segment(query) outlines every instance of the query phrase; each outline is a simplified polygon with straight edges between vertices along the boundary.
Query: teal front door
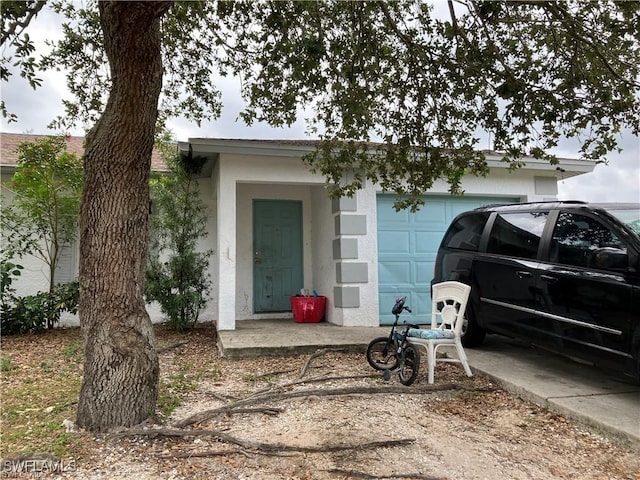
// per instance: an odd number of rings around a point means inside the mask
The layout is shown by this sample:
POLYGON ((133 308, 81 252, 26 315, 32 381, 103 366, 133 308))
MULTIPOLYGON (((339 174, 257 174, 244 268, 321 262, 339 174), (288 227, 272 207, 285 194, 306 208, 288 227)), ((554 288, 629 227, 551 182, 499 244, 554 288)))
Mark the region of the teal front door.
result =
POLYGON ((254 293, 254 313, 291 311, 291 307, 289 297, 298 293, 303 286, 302 235, 302 202, 294 201, 268 200, 253 200, 253 223, 254 245, 253 257, 254 293))

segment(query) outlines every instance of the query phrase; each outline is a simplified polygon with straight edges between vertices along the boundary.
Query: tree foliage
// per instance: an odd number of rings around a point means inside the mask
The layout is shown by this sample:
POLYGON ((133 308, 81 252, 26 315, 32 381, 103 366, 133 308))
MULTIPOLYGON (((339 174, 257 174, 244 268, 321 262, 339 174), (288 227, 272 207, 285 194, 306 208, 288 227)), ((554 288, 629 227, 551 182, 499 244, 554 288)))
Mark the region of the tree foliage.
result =
POLYGON ((212 250, 198 251, 198 243, 207 236, 207 210, 199 194, 198 183, 194 176, 200 173, 203 165, 202 161, 189 155, 168 159, 169 173, 159 175, 151 181, 152 198, 156 212, 151 221, 151 243, 146 278, 146 296, 148 301, 158 301, 171 326, 179 332, 192 328, 198 320, 200 311, 205 307, 211 284, 208 273, 209 258, 212 254, 212 250))
POLYGON ((76 155, 66 151, 66 140, 64 136, 55 137, 51 136, 31 142, 24 142, 17 147, 18 161, 15 173, 6 187, 14 192, 14 196, 10 205, 3 208, 2 219, 4 247, 10 253, 9 257, 32 254, 44 261, 49 268, 50 291, 55 283, 55 272, 63 247, 74 242, 78 234, 78 221, 82 183, 82 160, 76 155))
MULTIPOLYGON (((380 183, 385 190, 412 194, 411 204, 439 178, 447 179, 453 192, 459 192, 463 173, 486 174, 485 152, 479 151, 480 139, 489 136, 496 151, 504 152, 504 161, 514 167, 521 166, 524 155, 556 162, 551 152, 561 138, 579 138, 583 157, 603 162, 607 153, 618 148, 618 133, 624 128, 640 135, 639 67, 640 63, 640 3, 615 1, 519 2, 451 0, 437 10, 428 2, 411 0, 395 2, 287 1, 221 2, 177 2, 162 20, 165 81, 160 103, 160 126, 170 117, 180 115, 197 122, 218 117, 221 106, 213 75, 236 75, 241 79, 246 108, 241 115, 246 122, 265 121, 275 126, 290 125, 305 111, 309 132, 324 141, 306 161, 336 186, 335 195, 351 194, 368 179, 380 183)), ((76 100, 66 103, 67 116, 57 120, 58 127, 82 119, 91 124, 105 104, 109 81, 95 4, 80 7, 59 0, 53 6, 70 20, 63 25, 65 36, 42 62, 43 67, 66 68, 69 86, 76 100)))
MULTIPOLYGON (((0 36, 0 44, 5 48, 10 48, 14 50, 17 61, 12 65, 12 55, 5 56, 4 51, 0 59, 0 81, 7 81, 12 73, 12 66, 17 67, 21 76, 27 80, 33 89, 41 85, 41 80, 37 75, 40 66, 35 56, 35 44, 25 31, 31 21, 42 9, 46 2, 38 0, 5 0, 0 3, 0 14, 2 18, 2 32, 0 36)), ((4 99, 0 101, 0 112, 9 122, 18 120, 16 115, 8 112, 4 99)))
MULTIPOLYGON (((78 222, 82 181, 82 162, 79 157, 66 151, 66 140, 64 136, 56 137, 52 136, 20 144, 17 149, 18 161, 16 171, 7 187, 15 193, 10 205, 3 207, 0 223, 2 227, 2 261, 9 261, 15 257, 31 254, 42 260, 48 267, 49 289, 30 304, 46 306, 38 309, 41 315, 32 315, 31 321, 47 323, 49 329, 59 320, 61 311, 69 310, 65 306, 68 302, 59 300, 67 295, 58 293, 67 288, 56 284, 55 273, 64 247, 73 244, 78 234, 78 222)), ((24 316, 15 308, 16 323, 24 323, 21 318, 30 316, 26 310, 24 316)))
POLYGON ((549 152, 562 137, 580 137, 583 157, 602 161, 606 153, 617 147, 617 133, 624 126, 639 134, 639 40, 640 5, 636 2, 506 2, 448 1, 449 16, 437 18, 428 2, 273 2, 267 8, 256 3, 228 5, 222 22, 235 27, 235 48, 228 51, 228 66, 242 76, 248 105, 244 119, 291 123, 299 104, 313 104, 312 127, 326 142, 308 161, 339 187, 338 193, 351 193, 367 179, 380 183, 386 190, 412 194, 414 198, 428 190, 436 179, 445 177, 457 193, 463 172, 483 174, 487 171, 483 152, 477 152, 481 133, 489 133, 495 149, 505 153, 504 161, 519 167, 525 154, 555 162, 549 152), (350 172, 350 182, 345 183, 345 172, 350 172), (372 149, 371 141, 383 141, 372 149))

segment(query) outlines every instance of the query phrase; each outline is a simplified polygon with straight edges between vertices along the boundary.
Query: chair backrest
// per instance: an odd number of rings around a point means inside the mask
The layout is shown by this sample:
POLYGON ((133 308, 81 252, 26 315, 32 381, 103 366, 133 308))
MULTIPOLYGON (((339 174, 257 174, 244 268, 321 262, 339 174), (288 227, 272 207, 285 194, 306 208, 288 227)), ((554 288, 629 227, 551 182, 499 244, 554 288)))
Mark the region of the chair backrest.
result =
POLYGON ((453 330, 456 336, 460 335, 462 329, 463 319, 471 288, 470 286, 460 282, 454 281, 448 281, 432 285, 432 320, 431 329, 453 330))

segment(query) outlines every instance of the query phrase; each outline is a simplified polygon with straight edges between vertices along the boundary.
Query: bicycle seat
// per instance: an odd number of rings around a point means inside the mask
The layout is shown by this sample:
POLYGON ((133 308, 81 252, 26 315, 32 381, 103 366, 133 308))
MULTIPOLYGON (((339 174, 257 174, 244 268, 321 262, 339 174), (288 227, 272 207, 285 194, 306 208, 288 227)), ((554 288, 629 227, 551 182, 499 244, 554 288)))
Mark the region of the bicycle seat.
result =
POLYGON ((392 310, 392 314, 397 315, 398 315, 402 312, 406 298, 407 297, 398 297, 397 299, 396 297, 396 302, 392 310))

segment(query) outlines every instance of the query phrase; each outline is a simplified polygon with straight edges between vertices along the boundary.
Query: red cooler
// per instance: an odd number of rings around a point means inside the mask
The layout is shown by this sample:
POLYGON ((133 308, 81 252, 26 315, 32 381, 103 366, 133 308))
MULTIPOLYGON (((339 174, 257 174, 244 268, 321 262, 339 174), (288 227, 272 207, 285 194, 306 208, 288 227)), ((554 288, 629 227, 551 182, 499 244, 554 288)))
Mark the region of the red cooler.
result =
POLYGON ((316 323, 321 321, 324 319, 326 306, 326 296, 292 296, 290 299, 294 321, 298 323, 316 323))

